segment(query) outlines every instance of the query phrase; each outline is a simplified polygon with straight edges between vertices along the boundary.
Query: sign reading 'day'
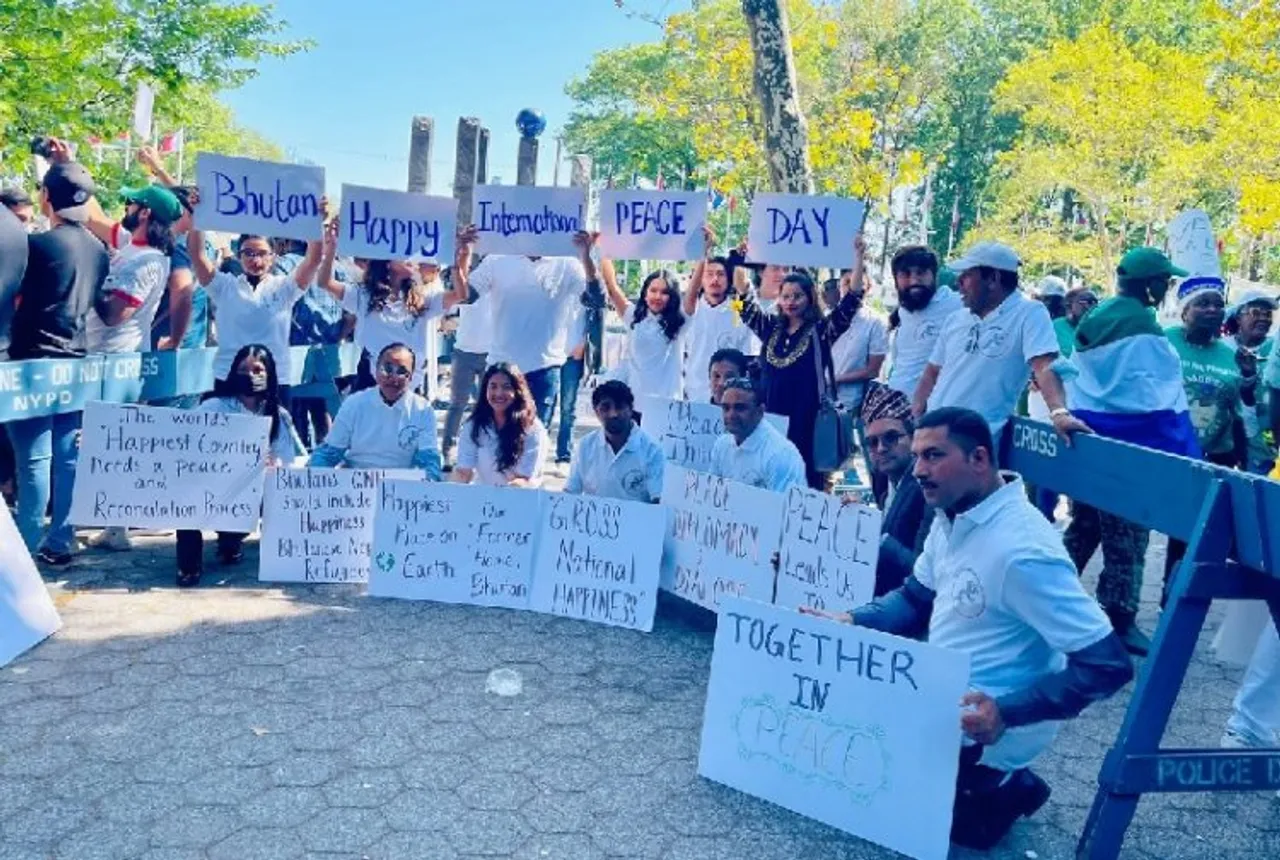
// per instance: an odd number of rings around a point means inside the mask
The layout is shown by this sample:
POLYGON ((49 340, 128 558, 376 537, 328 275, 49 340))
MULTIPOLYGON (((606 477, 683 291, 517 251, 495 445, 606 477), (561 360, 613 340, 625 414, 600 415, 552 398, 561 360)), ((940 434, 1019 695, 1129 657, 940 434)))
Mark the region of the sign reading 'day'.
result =
POLYGON ((259 521, 270 420, 266 417, 95 402, 86 404, 70 519, 75 525, 199 529, 247 533, 253 531, 259 521))
POLYGON ((882 514, 878 509, 854 503, 842 503, 840 498, 807 488, 793 487, 787 492, 779 553, 779 568, 774 603, 779 606, 796 609, 802 606, 846 610, 868 603, 873 599, 882 514))
POLYGON ((668 525, 663 559, 662 588, 706 608, 715 609, 725 596, 735 595, 771 603, 776 578, 771 556, 778 547, 784 497, 773 492, 668 464, 664 470, 662 505, 668 512, 668 525))
POLYGON ((646 631, 652 630, 663 545, 654 537, 662 533, 666 523, 666 514, 659 506, 605 498, 555 493, 545 495, 534 566, 531 610, 646 631))
POLYGON ((195 224, 200 230, 217 230, 311 241, 322 239, 323 215, 321 204, 325 186, 323 167, 276 163, 201 152, 197 161, 197 180, 201 199, 194 212, 195 224))
POLYGON ((748 254, 752 261, 772 264, 840 268, 852 267, 854 254, 853 241, 863 223, 865 207, 861 201, 846 198, 775 193, 759 193, 753 199, 748 236, 748 254))
POLYGON ((473 216, 478 235, 476 250, 477 254, 504 254, 542 256, 578 256, 572 240, 576 233, 586 229, 587 202, 585 189, 526 186, 505 186, 483 185, 475 187, 473 216))
POLYGON ((342 188, 342 197, 338 253, 359 258, 386 260, 421 260, 432 258, 447 266, 453 259, 458 204, 456 199, 345 184, 342 188))
POLYGON ((387 480, 380 485, 374 522, 373 563, 369 576, 368 595, 373 596, 528 609, 535 537, 539 524, 541 493, 528 490, 468 485, 387 480))
POLYGON ((704 192, 624 190, 617 189, 601 191, 599 218, 601 253, 615 259, 674 260, 702 259, 704 251, 703 228, 706 222, 707 196, 704 192))
POLYGON ((964 654, 751 601, 727 597, 719 612, 699 756, 700 775, 920 860, 944 860, 947 854, 961 739, 959 702, 967 687, 969 666, 964 654))
MULTIPOLYGON (((697 471, 709 471, 711 450, 715 442, 724 432, 721 407, 708 403, 645 397, 640 406, 642 414, 641 426, 662 448, 667 462, 697 471)), ((788 417, 766 413, 765 419, 784 436, 788 432, 788 417)))
POLYGON ((2 667, 58 630, 61 622, 51 598, 19 533, 6 506, 0 504, 0 667, 2 667))

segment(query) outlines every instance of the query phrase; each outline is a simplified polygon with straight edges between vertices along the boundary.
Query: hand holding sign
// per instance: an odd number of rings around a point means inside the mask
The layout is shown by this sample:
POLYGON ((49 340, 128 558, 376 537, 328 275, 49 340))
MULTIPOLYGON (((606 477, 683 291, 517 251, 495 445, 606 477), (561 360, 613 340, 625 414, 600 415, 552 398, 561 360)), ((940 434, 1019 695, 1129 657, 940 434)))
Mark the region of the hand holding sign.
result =
POLYGON ((866 208, 861 201, 843 198, 790 194, 761 193, 753 201, 748 235, 753 261, 780 265, 823 266, 834 268, 847 268, 853 264, 848 243, 860 232, 866 208))

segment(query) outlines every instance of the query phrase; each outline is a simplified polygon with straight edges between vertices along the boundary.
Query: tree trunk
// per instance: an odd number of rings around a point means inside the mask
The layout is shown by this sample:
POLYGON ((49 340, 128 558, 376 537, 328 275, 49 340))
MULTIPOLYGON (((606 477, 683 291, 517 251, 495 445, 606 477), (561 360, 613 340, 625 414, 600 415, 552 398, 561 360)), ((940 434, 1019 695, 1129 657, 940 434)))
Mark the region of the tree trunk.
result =
POLYGON ((799 102, 787 15, 782 0, 742 0, 742 7, 750 35, 754 58, 754 86, 762 111, 764 131, 764 148, 771 184, 775 191, 812 194, 815 187, 809 157, 808 132, 799 102))

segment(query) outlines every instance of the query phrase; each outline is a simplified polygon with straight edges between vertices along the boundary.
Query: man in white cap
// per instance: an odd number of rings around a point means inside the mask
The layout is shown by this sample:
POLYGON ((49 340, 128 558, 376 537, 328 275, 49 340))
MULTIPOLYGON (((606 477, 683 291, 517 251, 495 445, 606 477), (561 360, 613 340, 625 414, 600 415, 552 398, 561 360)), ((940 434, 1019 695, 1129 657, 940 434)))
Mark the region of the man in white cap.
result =
POLYGON ((1046 306, 1020 293, 1018 286, 1019 257, 1011 248, 996 242, 979 243, 949 267, 958 275, 959 293, 967 311, 954 313, 946 321, 913 398, 913 411, 917 416, 944 406, 964 407, 980 413, 989 424, 994 438, 999 439, 1025 386, 1029 369, 1049 409, 1049 419, 1060 435, 1089 430, 1067 410, 1061 381, 1051 368, 1060 351, 1046 306))
POLYGON ((1036 284, 1035 295, 1036 299, 1044 304, 1049 313, 1051 320, 1056 321, 1066 315, 1066 297, 1068 290, 1067 282, 1055 275, 1047 275, 1036 284))

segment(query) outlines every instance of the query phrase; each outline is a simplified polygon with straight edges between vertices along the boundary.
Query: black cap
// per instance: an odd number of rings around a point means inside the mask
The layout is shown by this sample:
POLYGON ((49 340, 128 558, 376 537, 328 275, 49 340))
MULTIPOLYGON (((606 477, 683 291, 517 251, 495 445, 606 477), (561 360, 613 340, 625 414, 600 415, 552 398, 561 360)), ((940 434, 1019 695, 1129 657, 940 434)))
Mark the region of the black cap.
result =
POLYGON ((95 192, 96 187, 90 173, 80 164, 76 162, 50 164, 41 183, 55 214, 66 220, 82 222, 88 218, 87 203, 95 192))

